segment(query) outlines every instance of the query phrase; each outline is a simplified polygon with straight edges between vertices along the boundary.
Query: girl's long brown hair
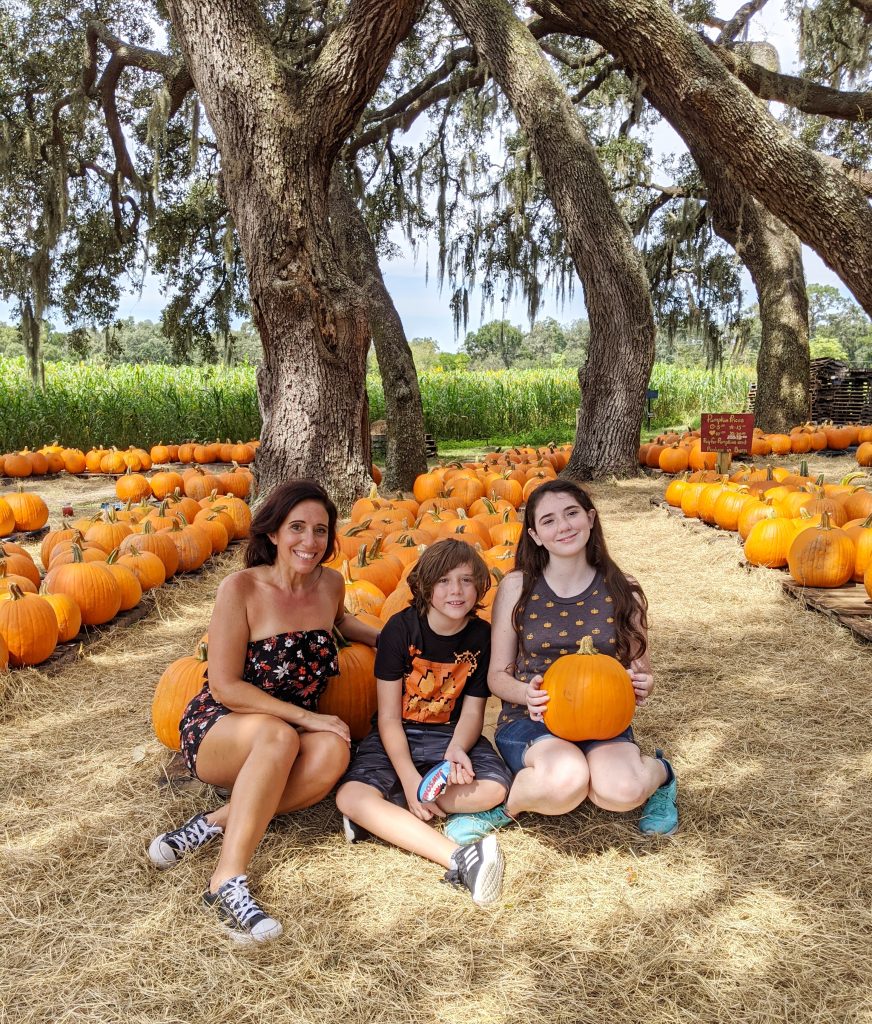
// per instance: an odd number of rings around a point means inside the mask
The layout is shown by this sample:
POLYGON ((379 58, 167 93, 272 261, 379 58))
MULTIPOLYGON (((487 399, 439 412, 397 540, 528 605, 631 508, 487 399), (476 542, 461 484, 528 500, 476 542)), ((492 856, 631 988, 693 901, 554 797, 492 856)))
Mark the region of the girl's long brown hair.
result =
MULTIPOLYGON (((609 555, 598 513, 591 527, 586 549, 587 561, 603 575, 606 587, 613 599, 616 643, 615 656, 624 666, 642 656, 647 648, 647 601, 639 584, 625 575, 609 555)), ((512 614, 512 624, 518 637, 520 650, 525 651, 524 642, 523 615, 533 590, 549 563, 550 555, 546 548, 535 543, 528 531, 535 530, 536 509, 542 498, 550 494, 564 494, 576 500, 585 511, 597 511, 588 493, 568 479, 548 480, 534 490, 527 501, 524 517, 524 528, 519 541, 515 568, 523 574, 522 589, 512 614)))

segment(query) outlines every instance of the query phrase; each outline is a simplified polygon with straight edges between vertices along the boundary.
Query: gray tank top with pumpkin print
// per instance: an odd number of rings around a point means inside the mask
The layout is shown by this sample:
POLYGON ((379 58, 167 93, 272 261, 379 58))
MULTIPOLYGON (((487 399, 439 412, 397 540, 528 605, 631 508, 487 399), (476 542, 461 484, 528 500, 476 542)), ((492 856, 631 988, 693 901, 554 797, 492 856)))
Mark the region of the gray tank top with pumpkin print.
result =
MULTIPOLYGON (((536 583, 527 602, 522 621, 524 646, 519 645, 513 673, 516 679, 524 683, 537 674, 543 675, 558 657, 576 652, 579 641, 586 636, 591 636, 596 651, 614 656, 616 643, 613 599, 607 588, 601 570, 597 572, 591 584, 580 594, 565 598, 557 596, 551 589, 542 575, 536 583)), ((497 728, 527 716, 526 705, 503 701, 497 728)))

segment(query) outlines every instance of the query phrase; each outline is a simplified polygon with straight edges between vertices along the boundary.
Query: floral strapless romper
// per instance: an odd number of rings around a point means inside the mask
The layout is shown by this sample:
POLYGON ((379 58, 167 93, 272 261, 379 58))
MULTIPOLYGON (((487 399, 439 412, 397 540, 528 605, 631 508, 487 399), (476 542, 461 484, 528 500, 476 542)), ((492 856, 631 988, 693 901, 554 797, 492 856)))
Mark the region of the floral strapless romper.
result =
MULTIPOLYGON (((284 633, 250 642, 247 647, 243 678, 272 696, 307 710, 315 711, 330 678, 339 672, 337 648, 331 633, 320 629, 284 633)), ((190 771, 196 777, 197 752, 205 734, 220 718, 232 712, 213 697, 207 681, 202 690, 189 702, 180 722, 181 750, 190 771)))

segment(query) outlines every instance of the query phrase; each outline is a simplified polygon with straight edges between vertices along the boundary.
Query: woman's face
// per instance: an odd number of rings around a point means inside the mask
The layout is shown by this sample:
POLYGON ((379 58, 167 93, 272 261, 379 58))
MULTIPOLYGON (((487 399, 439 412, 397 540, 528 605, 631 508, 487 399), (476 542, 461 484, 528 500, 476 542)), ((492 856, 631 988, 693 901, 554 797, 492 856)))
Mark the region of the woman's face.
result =
POLYGON ((585 510, 574 496, 569 493, 552 492, 546 495, 539 501, 534 516, 535 527, 529 530, 529 535, 537 545, 545 547, 550 554, 560 557, 569 557, 580 554, 585 550, 596 514, 594 510, 585 510))
POLYGON ((313 571, 320 563, 326 551, 329 529, 329 520, 327 511, 320 502, 313 500, 305 500, 292 507, 278 531, 267 536, 276 545, 278 562, 296 572, 305 573, 313 571))

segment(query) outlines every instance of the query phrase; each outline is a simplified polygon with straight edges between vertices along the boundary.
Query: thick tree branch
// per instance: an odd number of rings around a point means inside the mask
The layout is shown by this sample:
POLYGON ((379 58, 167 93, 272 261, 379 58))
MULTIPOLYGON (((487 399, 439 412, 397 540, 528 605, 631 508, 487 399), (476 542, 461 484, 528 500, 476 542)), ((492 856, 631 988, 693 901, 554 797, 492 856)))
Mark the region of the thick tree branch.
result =
POLYGON ((328 139, 328 161, 352 131, 365 105, 378 86, 399 42, 409 33, 417 10, 418 0, 352 0, 345 16, 333 31, 311 68, 307 88, 314 109, 323 110, 325 115, 322 127, 323 138, 328 139), (343 103, 337 104, 334 98, 337 91, 343 95, 343 103))
POLYGON ((845 174, 849 180, 868 196, 872 199, 872 173, 858 168, 849 167, 845 162, 834 156, 822 153, 816 152, 816 156, 825 163, 845 174))
POLYGON ((738 53, 705 40, 720 62, 758 97, 765 100, 773 100, 796 108, 806 113, 853 121, 869 120, 872 116, 872 92, 851 92, 834 89, 800 78, 773 72, 743 57, 738 53))
POLYGON ((768 0, 747 0, 732 17, 723 26, 717 41, 720 44, 731 43, 743 31, 752 17, 764 7, 768 0))
POLYGON ((593 65, 606 54, 601 47, 597 47, 593 53, 581 56, 571 54, 556 44, 543 38, 540 42, 540 49, 566 67, 577 70, 588 68, 593 65))
POLYGON ((576 94, 571 97, 571 101, 573 105, 577 105, 581 103, 592 93, 602 86, 612 73, 618 70, 618 65, 613 61, 608 61, 576 94))
POLYGON ((665 0, 530 0, 535 10, 565 32, 577 31, 596 40, 645 83, 645 95, 702 159, 723 165, 725 171, 788 226, 838 274, 866 311, 872 315, 872 210, 863 192, 843 175, 820 160, 781 126, 683 21, 674 14, 665 0))
POLYGON ((382 121, 407 110, 412 103, 447 78, 463 60, 472 64, 478 63, 472 46, 466 46, 452 51, 434 71, 424 77, 409 90, 386 107, 367 115, 366 121, 369 126, 382 121))
POLYGON ((867 24, 872 24, 872 0, 848 0, 849 3, 863 14, 864 20, 867 24))

